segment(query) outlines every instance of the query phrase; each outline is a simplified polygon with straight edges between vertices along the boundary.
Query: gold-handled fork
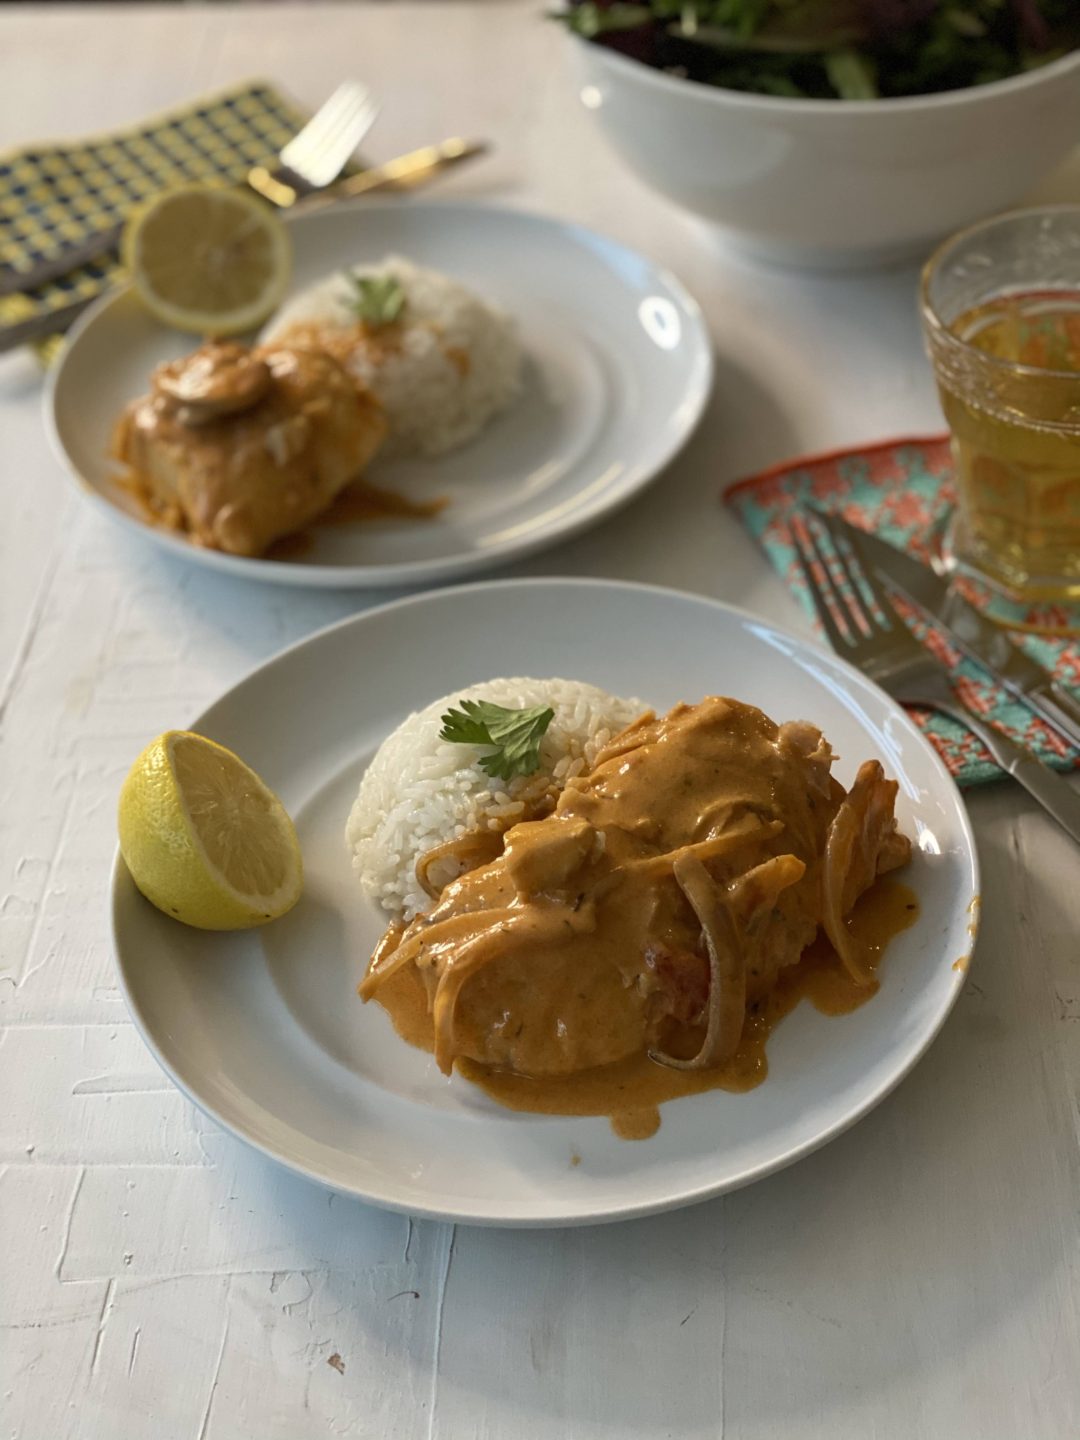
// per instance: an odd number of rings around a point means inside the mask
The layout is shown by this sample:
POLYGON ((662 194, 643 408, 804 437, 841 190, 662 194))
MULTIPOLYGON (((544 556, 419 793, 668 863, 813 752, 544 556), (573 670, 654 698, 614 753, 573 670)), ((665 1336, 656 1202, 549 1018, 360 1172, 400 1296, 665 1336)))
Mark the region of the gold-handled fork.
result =
MULTIPOLYGON (((341 84, 297 134, 281 149, 276 167, 254 166, 248 174, 246 183, 280 208, 291 208, 298 200, 325 188, 336 179, 375 121, 380 107, 367 86, 354 80, 341 84)), ((35 288, 118 250, 126 220, 96 231, 44 258, 22 267, 10 266, 0 272, 0 296, 35 288)))
POLYGON ((863 564, 854 546, 826 513, 802 509, 790 528, 799 564, 817 615, 834 650, 898 701, 945 713, 976 734, 1001 768, 1018 781, 1074 839, 1080 840, 1080 795, 1064 779, 965 706, 953 689, 945 666, 918 642, 868 565, 863 564), (831 543, 827 548, 822 542, 825 535, 831 543))
POLYGON ((280 208, 289 208, 299 199, 323 188, 335 181, 378 116, 379 106, 368 87, 357 81, 347 81, 340 86, 293 139, 279 152, 279 164, 271 170, 261 166, 254 167, 248 172, 247 183, 280 208))

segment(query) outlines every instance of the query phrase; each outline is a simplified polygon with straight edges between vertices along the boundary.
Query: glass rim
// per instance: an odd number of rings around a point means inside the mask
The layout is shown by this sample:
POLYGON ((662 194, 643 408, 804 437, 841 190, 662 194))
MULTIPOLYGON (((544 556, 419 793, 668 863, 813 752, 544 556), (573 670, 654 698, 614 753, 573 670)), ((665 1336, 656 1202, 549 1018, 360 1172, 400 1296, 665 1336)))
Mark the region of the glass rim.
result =
MULTIPOLYGON (((954 247, 980 233, 1022 218, 1070 214, 1076 217, 1080 230, 1080 204, 1065 202, 1040 206, 1022 207, 979 220, 940 241, 922 267, 919 282, 920 313, 925 326, 935 340, 940 340, 957 352, 966 355, 995 370, 1031 377, 1051 377, 1080 383, 1080 371, 1059 369, 1033 365, 990 354, 952 332, 930 300, 930 286, 948 252, 954 247)), ((1075 288, 1080 293, 1080 284, 1075 288)))

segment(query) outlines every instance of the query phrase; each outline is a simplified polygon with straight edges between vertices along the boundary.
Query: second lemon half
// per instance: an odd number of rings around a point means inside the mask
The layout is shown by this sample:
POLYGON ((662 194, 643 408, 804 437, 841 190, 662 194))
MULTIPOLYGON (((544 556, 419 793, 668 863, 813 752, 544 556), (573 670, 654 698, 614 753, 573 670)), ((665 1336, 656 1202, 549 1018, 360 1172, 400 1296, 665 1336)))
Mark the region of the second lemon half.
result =
POLYGON ((212 337, 237 334, 257 326, 278 306, 287 286, 291 268, 291 243, 286 227, 265 202, 244 191, 189 184, 163 193, 134 215, 126 228, 122 248, 123 258, 141 299, 158 319, 183 331, 212 337))

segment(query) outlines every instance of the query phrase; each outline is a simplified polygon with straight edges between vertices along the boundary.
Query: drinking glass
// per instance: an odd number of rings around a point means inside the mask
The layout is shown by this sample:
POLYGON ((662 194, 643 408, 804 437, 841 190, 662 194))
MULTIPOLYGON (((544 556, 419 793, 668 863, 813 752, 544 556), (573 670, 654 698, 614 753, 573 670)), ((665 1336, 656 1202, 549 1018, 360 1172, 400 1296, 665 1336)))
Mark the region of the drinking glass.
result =
POLYGON ((958 511, 951 543, 956 559, 1011 596, 1023 600, 1060 602, 1080 599, 1080 206, 1054 206, 1013 212, 979 224, 945 241, 925 265, 921 285, 921 308, 926 339, 952 441, 958 488, 958 511))

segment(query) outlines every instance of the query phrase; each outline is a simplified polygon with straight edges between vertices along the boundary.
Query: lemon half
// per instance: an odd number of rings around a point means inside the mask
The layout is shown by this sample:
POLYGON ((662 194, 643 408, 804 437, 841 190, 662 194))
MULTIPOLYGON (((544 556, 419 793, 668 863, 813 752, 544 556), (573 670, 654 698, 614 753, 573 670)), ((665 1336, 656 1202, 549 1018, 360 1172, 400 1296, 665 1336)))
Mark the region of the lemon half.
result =
POLYGON ((301 853, 293 824, 277 795, 230 750, 192 732, 168 731, 157 738, 138 756, 121 789, 119 803, 120 850, 138 889, 159 909, 191 926, 217 931, 254 927, 284 915, 298 900, 304 883, 301 853))
POLYGON ((203 185, 187 185, 162 193, 132 217, 124 233, 121 253, 140 297, 157 318, 182 331, 213 337, 236 334, 258 326, 280 302, 288 282, 291 266, 291 243, 285 226, 265 202, 246 192, 203 185))

